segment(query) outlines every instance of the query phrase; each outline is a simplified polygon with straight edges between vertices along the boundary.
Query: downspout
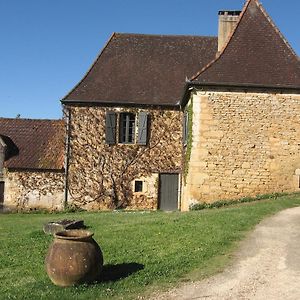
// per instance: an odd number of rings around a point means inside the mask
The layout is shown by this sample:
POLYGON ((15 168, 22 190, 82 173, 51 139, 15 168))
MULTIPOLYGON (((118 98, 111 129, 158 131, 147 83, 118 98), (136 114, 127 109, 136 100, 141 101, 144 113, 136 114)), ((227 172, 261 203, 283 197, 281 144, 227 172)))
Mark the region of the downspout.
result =
POLYGON ((69 186, 68 184, 69 164, 70 144, 70 126, 71 116, 71 112, 70 108, 65 107, 64 112, 65 110, 66 118, 66 136, 65 155, 65 169, 64 188, 64 201, 63 205, 64 209, 66 209, 68 205, 68 190, 69 186))

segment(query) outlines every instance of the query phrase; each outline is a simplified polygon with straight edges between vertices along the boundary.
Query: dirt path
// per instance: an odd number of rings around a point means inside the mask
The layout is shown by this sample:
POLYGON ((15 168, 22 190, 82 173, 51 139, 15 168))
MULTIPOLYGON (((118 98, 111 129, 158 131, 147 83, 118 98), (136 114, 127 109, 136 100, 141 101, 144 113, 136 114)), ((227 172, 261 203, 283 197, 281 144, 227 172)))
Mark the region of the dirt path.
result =
POLYGON ((233 265, 220 274, 199 282, 191 283, 170 291, 154 298, 157 299, 223 299, 270 299, 274 300, 279 299, 300 299, 300 207, 285 210, 272 217, 267 219, 260 223, 247 239, 242 242, 239 250, 236 254, 236 259, 233 265))

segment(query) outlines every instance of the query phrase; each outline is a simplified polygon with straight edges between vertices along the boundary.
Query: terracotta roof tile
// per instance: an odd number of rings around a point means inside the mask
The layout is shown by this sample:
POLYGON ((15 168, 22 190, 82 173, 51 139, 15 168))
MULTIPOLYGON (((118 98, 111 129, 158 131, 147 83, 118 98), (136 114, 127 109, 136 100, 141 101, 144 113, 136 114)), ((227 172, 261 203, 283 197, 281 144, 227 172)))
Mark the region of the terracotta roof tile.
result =
POLYGON ((43 169, 62 170, 64 162, 64 139, 65 129, 63 120, 46 120, 24 119, 16 119, 0 118, 0 135, 7 144, 10 151, 8 158, 5 162, 5 167, 16 169, 43 169), (13 143, 15 147, 11 147, 13 143))
POLYGON ((235 85, 256 85, 278 87, 293 87, 300 88, 300 61, 298 57, 257 0, 248 0, 241 14, 239 21, 228 42, 219 56, 205 67, 190 80, 194 83, 207 83, 235 85))
POLYGON ((187 36, 148 35, 140 34, 113 34, 111 38, 83 79, 79 83, 62 101, 72 101, 108 103, 168 105, 176 105, 181 99, 186 78, 192 75, 214 58, 217 50, 217 37, 187 36))

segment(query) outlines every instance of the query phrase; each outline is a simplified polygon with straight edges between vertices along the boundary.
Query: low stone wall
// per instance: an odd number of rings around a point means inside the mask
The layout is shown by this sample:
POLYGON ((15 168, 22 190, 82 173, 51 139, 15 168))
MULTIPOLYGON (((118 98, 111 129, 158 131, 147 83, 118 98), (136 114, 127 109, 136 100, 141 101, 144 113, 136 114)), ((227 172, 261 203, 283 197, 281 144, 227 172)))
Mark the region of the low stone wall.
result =
POLYGON ((60 172, 32 171, 7 171, 6 169, 4 179, 5 184, 4 197, 4 209, 21 210, 39 209, 58 210, 63 209, 64 191, 64 173, 60 172))
POLYGON ((199 91, 192 96, 193 108, 193 119, 191 156, 187 166, 189 171, 184 189, 184 209, 188 209, 189 204, 193 202, 210 202, 223 199, 233 199, 248 196, 277 192, 288 192, 299 191, 300 145, 300 96, 291 94, 274 94, 259 92, 255 93, 237 92, 199 91))
POLYGON ((70 201, 76 205, 85 209, 113 209, 117 208, 136 209, 157 209, 158 195, 158 172, 180 172, 182 160, 182 112, 174 110, 104 107, 82 107, 70 106, 71 114, 69 171, 69 185, 70 201), (147 112, 150 120, 149 127, 149 143, 145 146, 134 144, 123 144, 109 145, 105 143, 105 116, 107 111, 113 111, 117 113, 123 112, 138 113, 142 111, 147 112), (146 191, 134 193, 133 182, 141 178, 145 182, 146 191))

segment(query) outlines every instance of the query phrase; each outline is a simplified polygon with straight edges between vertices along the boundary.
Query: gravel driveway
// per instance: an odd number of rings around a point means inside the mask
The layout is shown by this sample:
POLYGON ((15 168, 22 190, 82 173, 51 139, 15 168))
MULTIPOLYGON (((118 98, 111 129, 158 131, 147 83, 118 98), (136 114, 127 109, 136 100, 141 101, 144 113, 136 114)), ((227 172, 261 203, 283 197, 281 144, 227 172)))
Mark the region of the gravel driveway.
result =
POLYGON ((232 299, 270 299, 274 300, 279 299, 300 299, 300 207, 285 210, 261 222, 249 236, 241 243, 240 248, 237 252, 234 264, 221 273, 199 282, 190 283, 155 297, 155 299, 232 299))

